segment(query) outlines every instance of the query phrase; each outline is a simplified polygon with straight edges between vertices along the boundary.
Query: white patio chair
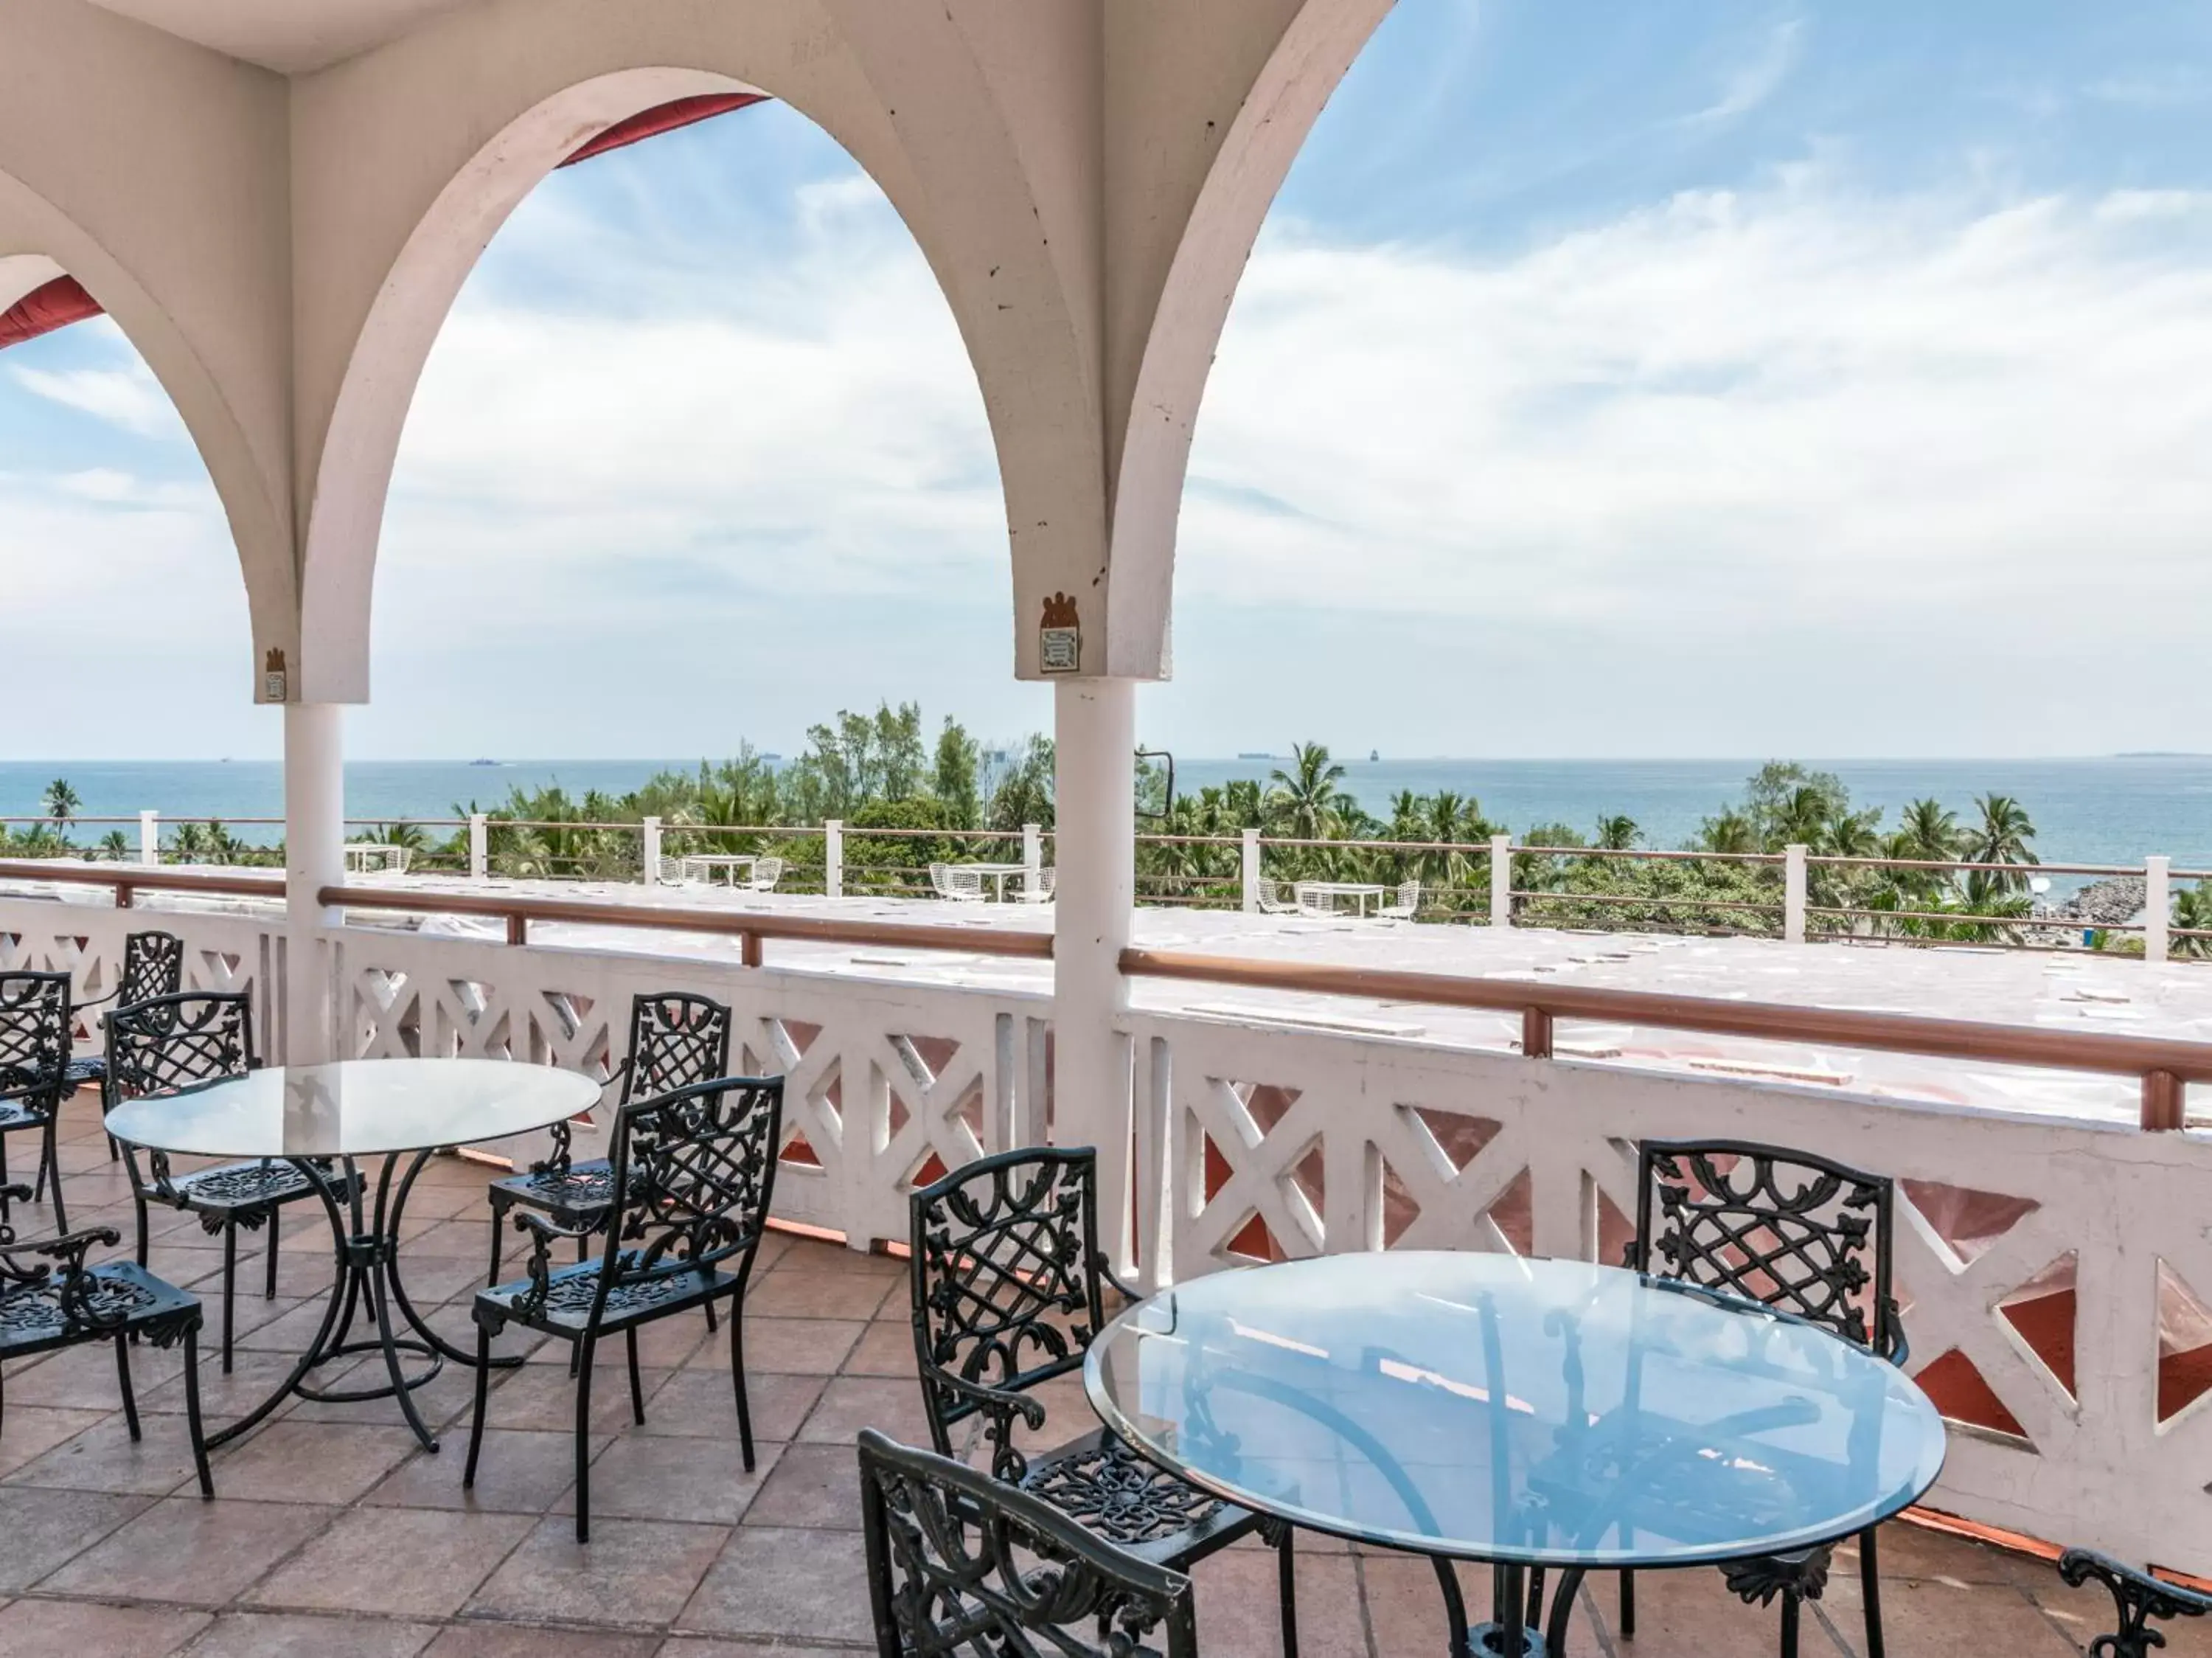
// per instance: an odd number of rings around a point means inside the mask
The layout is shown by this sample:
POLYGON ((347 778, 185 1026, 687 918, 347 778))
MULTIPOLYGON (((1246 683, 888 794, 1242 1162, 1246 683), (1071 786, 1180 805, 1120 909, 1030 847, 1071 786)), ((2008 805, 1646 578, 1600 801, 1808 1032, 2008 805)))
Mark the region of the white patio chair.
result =
POLYGON ((1302 904, 1295 897, 1287 902, 1281 897, 1281 884, 1270 878, 1260 877, 1255 883, 1255 894, 1261 912, 1273 915, 1293 915, 1302 912, 1302 904))
POLYGON ((683 860, 676 857, 663 856, 658 859, 656 866, 657 884, 669 886, 683 884, 684 879, 683 860))
POLYGON ((1395 901, 1381 905, 1376 912, 1380 918, 1412 920, 1418 911, 1420 893, 1420 882, 1417 880, 1404 881, 1399 886, 1395 901))
POLYGON ((756 860, 751 868, 750 876, 746 884, 751 891, 767 893, 774 890, 783 871, 785 860, 779 856, 763 856, 756 860))
POLYGON ((939 898, 959 903, 981 903, 984 898, 981 875, 978 872, 934 862, 929 867, 928 872, 932 888, 939 898))
POLYGON ((1311 917, 1329 917, 1336 914, 1333 895, 1316 891, 1307 882, 1295 882, 1292 888, 1298 913, 1311 917))
POLYGON ((1054 868, 1047 867, 1037 870, 1033 878, 1025 877, 1019 894, 1023 902, 1036 904, 1049 903, 1054 896, 1057 872, 1054 868))

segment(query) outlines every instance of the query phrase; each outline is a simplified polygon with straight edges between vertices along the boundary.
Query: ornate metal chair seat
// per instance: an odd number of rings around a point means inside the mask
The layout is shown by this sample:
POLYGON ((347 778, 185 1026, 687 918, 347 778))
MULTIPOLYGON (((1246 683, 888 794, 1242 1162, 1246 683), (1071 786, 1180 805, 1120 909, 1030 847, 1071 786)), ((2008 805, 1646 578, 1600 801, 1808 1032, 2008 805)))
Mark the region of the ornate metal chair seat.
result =
MULTIPOLYGON (((548 1271, 540 1295, 530 1277, 477 1291, 474 1317, 495 1335, 508 1322, 543 1333, 567 1335, 570 1339, 592 1323, 592 1313, 605 1263, 601 1256, 548 1271)), ((641 1277, 627 1277, 636 1252, 623 1252, 630 1259, 621 1265, 595 1327, 602 1335, 658 1316, 731 1295, 737 1280, 717 1268, 659 1270, 641 1277)))
POLYGON ((569 1163, 564 1167, 552 1161, 490 1183, 490 1203, 496 1214, 518 1203, 544 1211, 565 1227, 572 1227, 586 1218, 602 1218, 612 1202, 611 1165, 605 1158, 569 1163))
POLYGON ((47 1114, 22 1099, 0 1100, 0 1130, 13 1128, 44 1128, 47 1114))
POLYGON ((66 1088, 71 1089, 102 1083, 107 1075, 104 1055, 89 1055, 74 1058, 64 1068, 63 1079, 66 1088))
POLYGON ((1014 1483, 1091 1532, 1140 1558, 1163 1564, 1204 1552, 1217 1538, 1231 1540, 1258 1527, 1258 1517, 1159 1469, 1103 1427, 1052 1450, 1030 1454, 1026 1469, 1014 1483))
POLYGON ((201 1216, 204 1228, 212 1234, 229 1222, 252 1231, 264 1223, 278 1204, 313 1194, 315 1182, 289 1162, 256 1161, 221 1165, 170 1177, 163 1198, 173 1206, 201 1216))
MULTIPOLYGON (((198 1299, 130 1261, 110 1261, 88 1266, 85 1257, 96 1247, 113 1248, 121 1240, 114 1228, 90 1228, 42 1239, 20 1240, 5 1222, 0 1222, 0 1360, 24 1357, 97 1341, 113 1343, 120 1394, 131 1440, 143 1436, 130 1368, 132 1341, 141 1338, 162 1350, 183 1343, 186 1423, 200 1490, 204 1496, 213 1496, 199 1399, 197 1338, 204 1318, 198 1299)), ((27 1186, 0 1186, 0 1199, 30 1198, 27 1186)))
POLYGON ((186 1323, 196 1328, 202 1320, 198 1299, 130 1261, 108 1261, 85 1269, 67 1293, 76 1306, 64 1305, 64 1277, 50 1277, 0 1295, 0 1356, 18 1357, 43 1352, 83 1339, 88 1326, 105 1334, 135 1333, 165 1349, 181 1337, 186 1323))

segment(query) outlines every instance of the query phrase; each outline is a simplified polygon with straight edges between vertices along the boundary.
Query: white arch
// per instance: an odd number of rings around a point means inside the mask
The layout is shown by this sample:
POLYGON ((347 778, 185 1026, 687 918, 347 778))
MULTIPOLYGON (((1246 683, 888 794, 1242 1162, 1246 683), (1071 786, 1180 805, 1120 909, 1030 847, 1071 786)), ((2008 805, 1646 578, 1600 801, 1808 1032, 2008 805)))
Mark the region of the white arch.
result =
MULTIPOLYGON (((959 27, 934 8, 871 13, 848 40, 808 0, 764 0, 736 27, 690 8, 611 9, 581 0, 546 0, 526 12, 477 10, 317 78, 295 109, 295 273, 300 307, 295 406, 301 502, 302 695, 313 700, 362 701, 368 694, 368 615, 383 503, 406 408, 438 328, 488 238, 537 180, 580 143, 616 121, 669 100, 702 92, 758 90, 792 104, 841 143, 891 200, 938 277, 976 371, 992 427, 1012 535, 1016 600, 1097 579, 1106 558, 1095 322, 1064 283, 1067 237, 1053 240, 1066 204, 1041 203, 1028 175, 1040 146, 1017 144, 996 88, 959 27), (470 85, 455 84, 453 64, 477 70, 470 85)), ((1017 631, 1017 666, 1034 667, 1034 628, 1017 631)), ((1105 671, 1103 628, 1086 670, 1105 671)))
POLYGON ((58 274, 72 275, 111 317, 170 397, 211 479, 225 513, 240 561, 257 662, 270 649, 293 652, 297 632, 290 536, 283 488, 263 469, 244 420, 191 339, 184 322, 85 230, 10 174, 0 171, 0 309, 58 274))

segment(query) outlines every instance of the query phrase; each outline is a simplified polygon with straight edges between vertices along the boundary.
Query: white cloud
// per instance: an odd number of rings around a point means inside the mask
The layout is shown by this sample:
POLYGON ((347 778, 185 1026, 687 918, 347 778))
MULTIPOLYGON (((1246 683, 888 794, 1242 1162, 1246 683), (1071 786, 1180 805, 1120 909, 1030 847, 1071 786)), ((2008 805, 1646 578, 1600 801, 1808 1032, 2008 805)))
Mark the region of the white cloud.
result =
POLYGON ((2036 629, 2088 652, 2183 634, 2212 597, 2212 484, 2200 461, 2212 435, 2212 269, 2198 249, 2151 243, 2139 216, 2065 198, 1997 203, 1859 197, 1808 171, 1752 194, 1690 194, 1498 260, 1413 248, 1333 247, 1286 231, 1270 236, 1252 262, 1219 353, 1197 436, 1178 554, 1181 597, 1455 615, 1518 626, 1798 637, 1808 649, 1905 610, 1960 630, 2036 629))
POLYGON ((1713 125, 1728 122, 1757 109, 1774 95, 1796 66, 1802 52, 1802 19, 1790 18, 1780 21, 1767 34, 1757 52, 1735 66, 1729 75, 1717 100, 1683 120, 1684 125, 1713 125))
POLYGON ((142 362, 133 361, 128 366, 114 369, 43 369, 27 367, 10 368, 11 379, 30 393, 116 425, 140 436, 165 436, 182 433, 181 421, 160 383, 142 362))

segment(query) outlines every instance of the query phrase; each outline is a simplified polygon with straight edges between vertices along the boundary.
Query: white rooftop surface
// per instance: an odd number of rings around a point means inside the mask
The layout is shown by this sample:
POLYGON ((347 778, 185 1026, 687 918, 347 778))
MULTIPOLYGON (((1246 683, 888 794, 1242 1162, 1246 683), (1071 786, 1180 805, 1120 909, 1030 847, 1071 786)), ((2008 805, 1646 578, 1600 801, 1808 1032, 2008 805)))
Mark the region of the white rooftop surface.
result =
MULTIPOLYGON (((1273 917, 1231 911, 1139 908, 1134 927, 1138 947, 1266 960, 1582 984, 1688 996, 2212 1042, 2212 962, 2150 966, 2137 959, 1964 947, 1784 943, 1772 941, 1273 917)), ((1565 1020, 1554 1035, 1559 1057, 1847 1090, 1855 1094, 2006 1112, 2135 1123, 2140 1105, 2135 1080, 1565 1020)), ((915 924, 1048 933, 1050 909, 1019 904, 955 905, 931 899, 763 894, 724 888, 491 880, 416 874, 350 878, 354 885, 392 886, 419 901, 442 891, 915 924)), ((1132 985, 1137 1008, 1370 1038, 1506 1051, 1518 1041, 1518 1019, 1511 1015, 1141 978, 1132 985)), ((790 972, 1049 996, 1050 962, 888 946, 848 946, 772 939, 763 945, 769 966, 790 972)), ((532 946, 736 962, 737 937, 535 921, 532 946)), ((425 914, 423 932, 495 940, 504 936, 499 919, 425 914)), ((254 901, 140 894, 142 908, 274 910, 254 901)), ((43 892, 76 902, 109 902, 100 888, 46 887, 43 892)), ((2212 1088, 2191 1092, 2191 1118, 2212 1123, 2212 1088)))

